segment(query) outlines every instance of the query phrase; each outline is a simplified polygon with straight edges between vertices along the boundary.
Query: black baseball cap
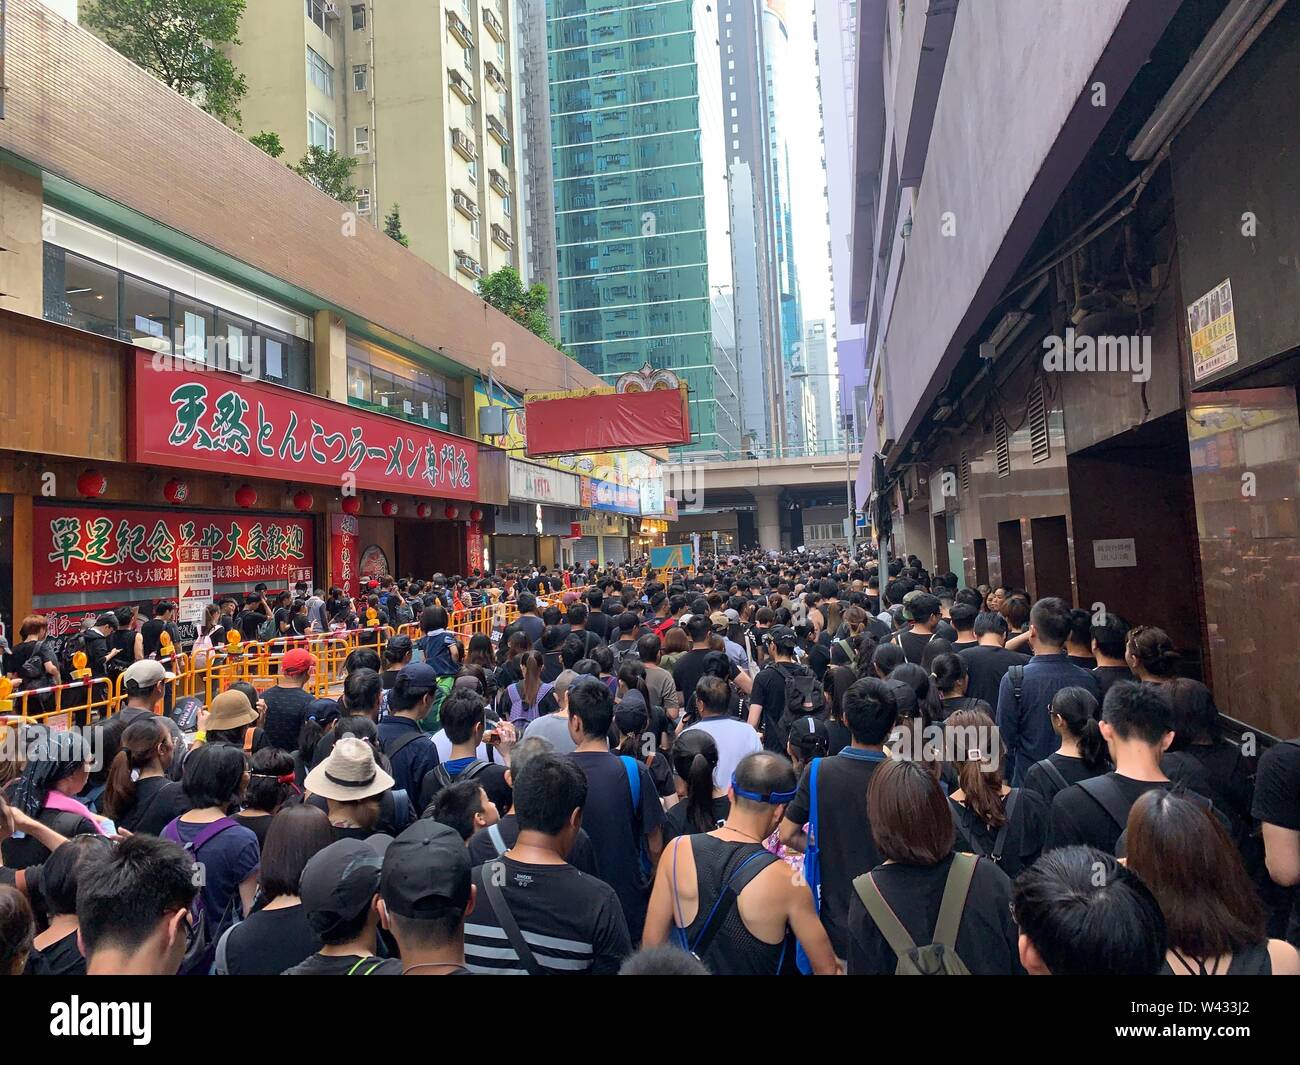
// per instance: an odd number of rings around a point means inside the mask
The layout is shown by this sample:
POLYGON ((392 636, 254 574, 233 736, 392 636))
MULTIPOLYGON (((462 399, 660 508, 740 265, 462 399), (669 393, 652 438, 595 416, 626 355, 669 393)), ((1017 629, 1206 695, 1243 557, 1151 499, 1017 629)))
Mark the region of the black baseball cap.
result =
POLYGON ((379 887, 385 851, 393 841, 388 835, 376 834, 363 841, 347 838, 336 841, 315 854, 307 863, 301 875, 299 893, 309 923, 319 936, 328 937, 332 931, 355 920, 371 902, 379 887))
POLYGON ((438 913, 448 906, 463 908, 468 904, 471 891, 471 865, 467 848, 458 831, 431 819, 420 819, 404 830, 389 846, 384 856, 378 890, 388 910, 398 915, 415 919, 438 913))
POLYGON ((788 626, 778 625, 770 628, 767 633, 767 638, 781 650, 794 650, 797 645, 798 638, 794 630, 788 626))

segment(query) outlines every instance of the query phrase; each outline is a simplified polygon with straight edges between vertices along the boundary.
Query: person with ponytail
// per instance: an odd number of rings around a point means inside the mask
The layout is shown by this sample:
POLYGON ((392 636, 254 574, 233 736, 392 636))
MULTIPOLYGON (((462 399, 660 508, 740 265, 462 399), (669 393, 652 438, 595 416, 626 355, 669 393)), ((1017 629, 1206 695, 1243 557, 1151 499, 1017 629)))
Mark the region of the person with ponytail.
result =
POLYGON ((1031 766, 1025 775, 1024 788, 1040 794, 1050 806, 1056 794, 1073 784, 1108 772, 1111 767, 1107 747, 1098 724, 1100 712, 1097 698, 1086 689, 1072 686, 1059 689, 1049 705, 1049 715, 1052 727, 1061 741, 1058 750, 1031 766))
POLYGON ((679 801, 667 811, 664 832, 665 841, 678 836, 715 831, 725 820, 730 810, 727 788, 714 787, 714 772, 719 760, 717 744, 709 733, 702 729, 690 729, 678 736, 672 745, 670 758, 675 780, 675 791, 679 801))
POLYGON ((174 749, 171 733, 162 718, 150 714, 136 719, 122 733, 119 749, 111 762, 107 778, 104 804, 106 813, 122 828, 134 833, 158 835, 166 824, 191 807, 181 783, 169 777, 174 749))
POLYGON ((624 657, 617 667, 618 688, 615 694, 616 705, 630 692, 635 690, 641 694, 649 710, 650 718, 649 729, 655 736, 655 742, 660 749, 667 752, 674 734, 674 724, 660 704, 656 705, 648 684, 648 674, 645 664, 639 660, 624 657))
POLYGON ((982 712, 993 718, 993 710, 986 701, 965 695, 969 678, 965 662, 959 654, 950 652, 937 655, 930 666, 932 687, 938 691, 940 698, 940 707, 937 720, 943 721, 956 711, 971 710, 982 712))
MULTIPOLYGON (((89 745, 79 731, 48 732, 28 744, 26 764, 22 774, 10 788, 7 797, 15 809, 67 838, 83 834, 107 834, 99 818, 75 797, 86 787, 92 755, 89 745)), ((11 837, 2 841, 0 848, 4 866, 18 871, 41 863, 51 854, 49 849, 29 833, 24 833, 22 838, 11 837)))
POLYGON ((1180 657, 1167 633, 1157 627, 1137 626, 1128 633, 1125 658, 1130 669, 1139 681, 1166 685, 1176 677, 1180 657))
POLYGON ((554 684, 542 682, 542 672, 545 665, 544 657, 540 651, 530 649, 520 654, 517 660, 521 673, 521 679, 508 684, 498 696, 497 707, 498 717, 520 727, 520 731, 537 718, 554 712, 558 707, 553 692, 554 684))
POLYGON ((633 690, 626 693, 621 701, 615 707, 611 747, 617 755, 630 757, 646 765, 660 798, 677 802, 671 766, 666 756, 659 748, 654 734, 650 729, 650 719, 647 702, 640 691, 633 690))
POLYGON ((301 795, 296 782, 294 757, 290 754, 277 748, 265 747, 252 756, 249 766, 249 783, 245 792, 243 809, 233 817, 235 821, 252 830, 258 838, 259 847, 264 846, 273 816, 289 800, 301 795))
POLYGON ((983 712, 962 709, 952 714, 944 723, 945 750, 956 772, 958 788, 949 795, 959 849, 990 859, 1011 879, 1038 859, 1045 842, 1050 807, 1040 794, 1005 784, 1002 771, 1005 752, 992 718, 983 712))

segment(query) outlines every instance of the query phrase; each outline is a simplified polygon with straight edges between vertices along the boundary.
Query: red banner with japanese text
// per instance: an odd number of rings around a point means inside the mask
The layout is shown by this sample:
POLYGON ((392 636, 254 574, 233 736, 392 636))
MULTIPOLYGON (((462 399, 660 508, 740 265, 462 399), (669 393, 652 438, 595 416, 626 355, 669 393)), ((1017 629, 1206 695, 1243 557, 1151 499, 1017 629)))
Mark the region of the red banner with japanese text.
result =
POLYGON ((478 498, 477 443, 456 436, 337 403, 148 352, 138 352, 131 394, 131 461, 163 466, 347 486, 388 492, 470 500, 478 498))
POLYGON ((355 516, 344 514, 331 514, 330 519, 330 537, 331 583, 343 589, 346 595, 355 598, 359 593, 360 556, 359 541, 359 522, 355 516))
POLYGON ((58 596, 92 591, 121 592, 123 602, 138 599, 142 590, 169 586, 173 598, 178 587, 180 546, 209 548, 215 585, 267 582, 273 588, 283 587, 286 573, 291 565, 307 568, 314 565, 312 519, 253 514, 122 509, 39 502, 34 507, 33 596, 58 596))
POLYGON ((466 574, 471 575, 477 570, 482 571, 484 567, 483 554, 483 536, 481 523, 470 521, 466 528, 466 574))

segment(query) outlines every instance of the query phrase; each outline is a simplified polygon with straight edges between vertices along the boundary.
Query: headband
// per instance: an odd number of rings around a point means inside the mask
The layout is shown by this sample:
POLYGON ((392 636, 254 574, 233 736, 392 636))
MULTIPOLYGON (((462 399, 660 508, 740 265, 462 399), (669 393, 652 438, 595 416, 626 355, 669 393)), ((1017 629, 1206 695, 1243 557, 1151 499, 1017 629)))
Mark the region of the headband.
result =
POLYGON ((797 795, 797 789, 785 792, 777 792, 763 793, 750 791, 743 789, 738 785, 734 772, 731 782, 732 791, 739 797, 769 805, 780 805, 790 802, 797 795))

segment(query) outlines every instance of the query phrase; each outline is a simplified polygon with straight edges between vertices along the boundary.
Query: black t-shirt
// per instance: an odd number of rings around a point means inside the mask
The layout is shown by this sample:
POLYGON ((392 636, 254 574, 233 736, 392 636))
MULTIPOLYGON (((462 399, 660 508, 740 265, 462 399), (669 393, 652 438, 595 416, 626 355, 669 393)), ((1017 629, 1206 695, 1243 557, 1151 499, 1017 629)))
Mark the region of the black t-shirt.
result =
POLYGON ((590 610, 584 628, 604 641, 609 635, 612 619, 601 610, 590 610))
POLYGON ((84 976, 86 972, 86 960, 81 953, 78 946, 78 935, 75 930, 42 950, 32 946, 23 975, 52 976, 84 976))
POLYGON ((966 696, 982 700, 996 709, 1001 681, 1011 665, 1026 665, 1029 661, 1029 656, 997 647, 977 646, 958 652, 969 670, 966 696))
POLYGON ((906 660, 911 663, 917 664, 921 663, 927 646, 934 640, 943 638, 937 630, 932 634, 925 634, 912 631, 903 631, 899 633, 895 641, 903 649, 906 660))
MULTIPOLYGON (((998 867, 1012 880, 1025 868, 1033 864, 1041 853, 1046 835, 1049 805, 1039 793, 1021 788, 1012 811, 998 867)), ((957 832, 957 848, 992 858, 1001 829, 992 829, 964 804, 951 801, 957 832)))
POLYGON ((693 649, 681 654, 672 665, 672 672, 675 685, 682 696, 681 703, 683 707, 693 706, 693 695, 697 682, 704 673, 705 662, 709 654, 716 653, 705 649, 693 649))
MULTIPOLYGON (((1022 975, 1018 951, 1018 929, 1010 915, 1011 879, 990 861, 982 859, 977 862, 956 939, 956 954, 973 975, 1022 975)), ((876 886, 917 945, 931 944, 952 859, 951 855, 934 866, 914 866, 895 863, 880 865, 872 873, 876 886)), ((848 975, 893 975, 898 960, 852 887, 848 916, 849 944, 847 959, 848 975)))
MULTIPOLYGON (((591 840, 586 831, 580 828, 566 860, 573 867, 590 876, 596 876, 596 859, 591 840)), ((471 865, 478 866, 499 856, 489 827, 477 831, 470 838, 467 844, 471 865)), ((511 813, 502 817, 496 826, 506 849, 515 846, 520 831, 516 815, 511 813)))
POLYGON ((191 808, 191 803, 180 782, 172 780, 165 776, 143 778, 137 782, 135 790, 135 801, 130 810, 121 814, 116 822, 119 827, 134 833, 158 836, 168 823, 191 808))
MULTIPOLYGON (((1127 666, 1097 666, 1091 670, 1099 685, 1102 701, 1109 688, 1117 681, 1136 681, 1135 677, 1127 666)), ((1098 714, 1100 714, 1100 699, 1099 701, 1098 714)))
MULTIPOLYGON (((538 964, 548 972, 564 975, 614 975, 633 948, 618 896, 609 885, 570 866, 525 863, 503 856, 504 883, 498 882, 505 900, 538 964)), ((471 972, 486 974, 518 974, 527 972, 504 932, 484 886, 485 867, 480 866, 471 873, 477 890, 475 910, 465 919, 465 960, 471 972)))
MULTIPOLYGON (((23 870, 27 896, 34 912, 40 919, 44 919, 47 909, 42 890, 41 891, 43 865, 30 865, 23 870)), ((17 870, 0 864, 0 885, 17 889, 17 870)))
POLYGON ((1091 672, 1097 665, 1095 658, 1091 655, 1067 655, 1067 658, 1070 663, 1091 672))
POLYGON ((401 961, 397 959, 383 959, 373 955, 364 956, 352 955, 338 957, 313 954, 300 963, 283 971, 283 975, 402 975, 403 969, 401 961))
MULTIPOLYGON (((1259 760, 1252 805, 1252 816, 1261 822, 1294 831, 1300 831, 1300 742, 1290 741, 1277 744, 1264 753, 1259 760)), ((1290 942, 1300 942, 1300 887, 1290 889, 1292 908, 1287 935, 1290 942)))
POLYGON ((786 732, 782 720, 788 708, 786 677, 811 672, 807 667, 791 662, 774 662, 759 671, 754 680, 748 703, 761 705, 762 709, 758 727, 763 732, 764 749, 785 754, 786 732))
POLYGON ((938 720, 942 721, 960 711, 970 711, 981 712, 987 715, 992 719, 996 718, 994 709, 987 703, 982 700, 973 698, 969 696, 948 697, 941 700, 938 720))
POLYGON ((305 908, 298 904, 282 908, 257 910, 247 919, 231 929, 225 947, 226 974, 246 976, 276 975, 307 960, 322 948, 320 939, 308 922, 305 908))
MULTIPOLYGON (((1068 845, 1085 844, 1113 854, 1118 840, 1126 826, 1117 823, 1101 804, 1076 784, 1057 794, 1052 801, 1046 850, 1068 845)), ((1170 781, 1140 781, 1112 772, 1104 775, 1115 781, 1128 809, 1147 791, 1172 787, 1170 781)))
MULTIPOLYGON (((844 958, 848 949, 847 921, 853 878, 872 869, 881 862, 868 822, 866 795, 873 773, 887 759, 883 753, 845 747, 837 756, 818 759, 818 812, 817 841, 821 870, 821 918, 837 957, 844 958)), ((786 809, 785 818, 800 826, 808 822, 811 815, 811 764, 803 773, 795 797, 786 809)))
MULTIPOLYGON (((1049 809, 1053 799, 1063 789, 1039 763, 1033 763, 1024 776, 1023 790, 1037 792, 1046 802, 1049 809)), ((1082 758, 1054 752, 1046 760, 1052 764, 1065 780, 1065 788, 1098 774, 1088 769, 1082 758)))
POLYGON ((827 719, 825 723, 827 729, 829 740, 828 755, 834 756, 846 747, 850 747, 852 740, 851 732, 847 726, 832 719, 827 719))
MULTIPOLYGON (((684 799, 666 811, 665 817, 664 836, 665 842, 678 836, 698 834, 702 829, 689 822, 687 817, 688 803, 684 799)), ((730 799, 724 795, 713 798, 711 804, 711 815, 715 823, 715 827, 720 827, 730 813, 730 799)))
POLYGON ((640 785, 640 810, 634 811, 628 772, 622 760, 609 752, 575 752, 570 755, 587 776, 588 790, 583 827, 591 838, 597 856, 597 875, 616 890, 633 940, 639 943, 643 929, 651 882, 641 866, 642 839, 663 825, 664 815, 653 780, 646 766, 639 763, 640 785))
POLYGON ((161 634, 167 627, 166 623, 159 618, 152 618, 142 624, 141 629, 143 654, 145 658, 158 655, 161 645, 161 634))
MULTIPOLYGON (((506 781, 506 768, 498 763, 489 763, 473 776, 472 780, 480 785, 501 814, 509 810, 512 804, 512 789, 506 781)), ((438 766, 425 773, 420 785, 418 800, 418 811, 424 811, 443 788, 443 782, 439 779, 438 766)), ((460 775, 475 760, 459 758, 441 764, 455 783, 465 778, 460 775)))
POLYGON ((314 698, 303 688, 294 688, 274 685, 261 693, 267 708, 265 727, 269 745, 289 752, 297 748, 300 730, 308 715, 308 709, 314 698))
POLYGON ((273 819, 273 815, 261 813, 240 812, 235 814, 233 818, 236 822, 252 831, 258 837, 259 849, 264 846, 267 834, 273 819))

